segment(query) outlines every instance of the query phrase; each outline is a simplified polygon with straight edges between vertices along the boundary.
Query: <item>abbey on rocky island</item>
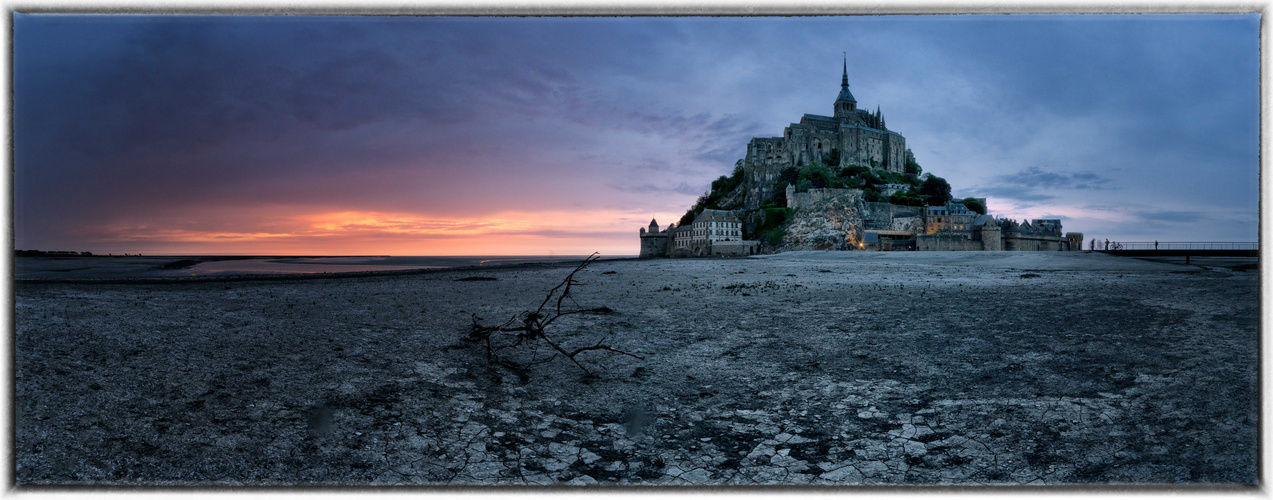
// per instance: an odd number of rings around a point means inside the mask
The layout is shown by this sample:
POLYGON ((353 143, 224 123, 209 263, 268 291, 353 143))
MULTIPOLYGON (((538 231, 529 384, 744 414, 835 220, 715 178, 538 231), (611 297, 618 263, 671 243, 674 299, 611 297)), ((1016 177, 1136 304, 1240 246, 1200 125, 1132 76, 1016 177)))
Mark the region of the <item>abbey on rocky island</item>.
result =
MULTIPOLYGON (((786 250, 972 250, 1051 251, 1080 250, 1083 239, 1082 233, 1062 233, 1060 219, 1037 219, 1019 224, 1012 220, 974 213, 958 202, 926 207, 890 203, 889 196, 910 186, 885 183, 868 198, 860 188, 799 188, 784 180, 783 174, 813 163, 847 166, 860 169, 908 176, 914 184, 919 167, 908 173, 908 164, 912 162, 904 135, 888 129, 879 107, 873 112, 861 109, 849 88, 846 57, 844 62, 840 91, 834 101, 832 116, 808 114, 785 128, 781 137, 751 138, 744 158, 736 166, 732 188, 700 211, 687 214, 681 225, 669 225, 662 231, 655 220, 640 230, 640 257, 735 256, 786 250), (786 215, 780 242, 767 236, 765 242, 747 238, 761 221, 767 228, 773 201, 785 199, 786 215)), ((980 197, 979 203, 984 209, 986 200, 980 197)))

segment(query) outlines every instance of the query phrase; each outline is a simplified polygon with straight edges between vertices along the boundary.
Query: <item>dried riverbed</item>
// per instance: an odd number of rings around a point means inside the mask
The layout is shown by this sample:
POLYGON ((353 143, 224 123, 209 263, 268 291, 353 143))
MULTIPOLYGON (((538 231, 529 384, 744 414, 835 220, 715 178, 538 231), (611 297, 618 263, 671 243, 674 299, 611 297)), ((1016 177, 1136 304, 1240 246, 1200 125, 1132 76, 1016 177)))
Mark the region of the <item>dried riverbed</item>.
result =
POLYGON ((1243 483, 1257 482, 1257 275, 1254 271, 1154 263, 1095 254, 798 252, 749 259, 597 262, 580 274, 579 305, 614 309, 610 314, 580 315, 552 331, 567 345, 578 346, 602 339, 645 360, 596 351, 579 356, 595 377, 560 359, 519 373, 487 363, 480 348, 463 340, 474 313, 493 322, 535 305, 571 270, 566 266, 441 271, 421 274, 290 281, 195 282, 176 284, 16 283, 15 390, 17 484, 897 484, 1243 483), (473 275, 496 280, 455 281, 473 275))

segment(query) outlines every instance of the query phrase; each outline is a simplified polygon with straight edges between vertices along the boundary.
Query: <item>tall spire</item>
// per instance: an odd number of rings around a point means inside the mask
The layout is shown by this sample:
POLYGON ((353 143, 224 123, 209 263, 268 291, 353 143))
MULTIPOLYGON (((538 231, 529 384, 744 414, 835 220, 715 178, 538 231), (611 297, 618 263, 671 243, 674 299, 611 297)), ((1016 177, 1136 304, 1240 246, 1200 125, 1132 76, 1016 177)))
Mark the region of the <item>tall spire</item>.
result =
POLYGON ((844 52, 844 66, 842 78, 842 88, 847 88, 849 85, 847 79, 847 52, 844 52))
POLYGON ((856 103, 856 100, 849 89, 849 86, 847 78, 847 53, 845 53, 844 64, 842 78, 841 90, 837 98, 837 101, 847 101, 856 103))
POLYGON ((841 88, 834 105, 834 116, 846 124, 851 118, 856 111, 856 100, 850 91, 847 76, 847 51, 844 57, 844 67, 841 88))

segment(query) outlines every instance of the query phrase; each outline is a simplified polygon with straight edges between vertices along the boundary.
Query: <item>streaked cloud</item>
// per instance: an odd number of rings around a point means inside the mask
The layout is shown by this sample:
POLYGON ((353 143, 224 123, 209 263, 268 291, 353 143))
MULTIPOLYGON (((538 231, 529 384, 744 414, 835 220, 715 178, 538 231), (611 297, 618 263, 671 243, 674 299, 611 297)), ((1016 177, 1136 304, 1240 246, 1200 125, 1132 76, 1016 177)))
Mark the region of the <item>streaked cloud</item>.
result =
POLYGON ((1176 211, 1141 211, 1134 214, 1143 219, 1152 221, 1173 222, 1186 222, 1190 223, 1204 220, 1204 214, 1198 212, 1176 211))
POLYGON ((999 183, 1006 186, 1016 186, 1028 188, 1059 189, 1105 189, 1111 180, 1091 172, 1062 173, 1045 171, 1035 165, 1012 174, 1002 175, 997 178, 999 183))

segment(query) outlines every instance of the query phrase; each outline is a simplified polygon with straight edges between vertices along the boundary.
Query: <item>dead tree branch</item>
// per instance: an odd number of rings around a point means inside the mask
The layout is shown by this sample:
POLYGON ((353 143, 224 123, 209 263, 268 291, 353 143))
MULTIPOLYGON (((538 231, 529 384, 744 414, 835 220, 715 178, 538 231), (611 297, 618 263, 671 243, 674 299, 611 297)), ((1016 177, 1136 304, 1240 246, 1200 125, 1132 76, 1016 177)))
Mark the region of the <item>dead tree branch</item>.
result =
POLYGON ((571 294, 573 286, 581 284, 574 279, 576 275, 600 256, 595 252, 578 265, 564 280, 549 291, 536 310, 516 314, 503 323, 496 326, 485 326, 481 324, 482 319, 473 313, 471 329, 467 340, 484 345, 489 360, 515 370, 524 370, 533 365, 550 362, 560 353, 589 375, 593 375, 576 357, 582 353, 590 351, 607 351, 643 360, 642 357, 602 343, 604 339, 592 345, 568 350, 547 336, 546 329, 559 319, 565 316, 587 313, 607 313, 612 311, 607 307, 582 308, 571 294), (537 360, 537 356, 532 356, 530 361, 522 365, 513 362, 502 353, 537 340, 542 341, 557 352, 548 358, 537 360), (563 304, 567 299, 578 308, 563 310, 563 304))

